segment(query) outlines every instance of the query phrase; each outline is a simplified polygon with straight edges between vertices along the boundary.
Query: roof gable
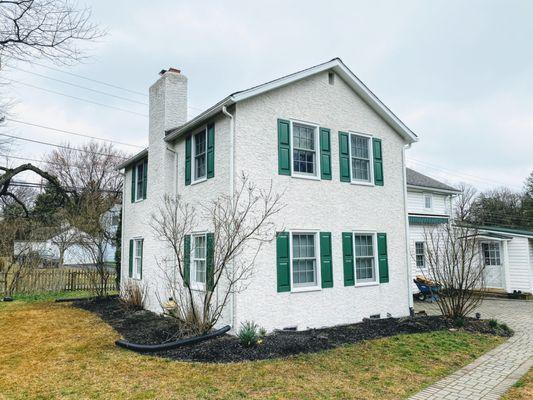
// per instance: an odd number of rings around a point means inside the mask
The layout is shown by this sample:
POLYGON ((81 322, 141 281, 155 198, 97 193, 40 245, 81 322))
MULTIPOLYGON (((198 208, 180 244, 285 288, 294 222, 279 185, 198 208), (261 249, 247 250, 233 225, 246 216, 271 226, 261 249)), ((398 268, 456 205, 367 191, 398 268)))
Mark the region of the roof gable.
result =
POLYGON ((409 168, 406 168, 406 181, 407 185, 412 187, 432 189, 449 192, 460 193, 458 189, 443 183, 437 180, 409 168))

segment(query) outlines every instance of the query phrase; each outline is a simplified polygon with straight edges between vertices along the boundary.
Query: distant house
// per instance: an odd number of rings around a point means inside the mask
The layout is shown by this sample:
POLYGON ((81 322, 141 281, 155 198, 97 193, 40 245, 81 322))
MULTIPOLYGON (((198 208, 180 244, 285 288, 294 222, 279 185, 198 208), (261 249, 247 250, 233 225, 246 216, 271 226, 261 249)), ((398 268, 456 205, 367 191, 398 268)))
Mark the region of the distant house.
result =
MULTIPOLYGON (((510 293, 517 291, 533 293, 533 232, 529 231, 496 227, 479 227, 478 231, 480 238, 480 257, 485 266, 485 285, 490 289, 510 293)), ((427 274, 425 232, 432 228, 449 222, 452 216, 453 197, 461 192, 456 189, 414 170, 406 168, 408 218, 409 222, 409 244, 412 276, 427 274)))
MULTIPOLYGON (((94 258, 91 253, 91 249, 87 244, 87 234, 74 227, 65 224, 62 228, 54 230, 46 229, 38 234, 39 239, 33 240, 19 240, 14 242, 13 252, 14 258, 26 256, 31 253, 39 255, 42 259, 44 265, 56 265, 62 267, 82 267, 94 264, 94 258)), ((103 216, 109 231, 109 237, 114 238, 119 222, 120 205, 116 205, 103 216)), ((101 246, 104 254, 104 262, 111 264, 115 262, 115 254, 116 246, 114 240, 109 240, 101 246)))

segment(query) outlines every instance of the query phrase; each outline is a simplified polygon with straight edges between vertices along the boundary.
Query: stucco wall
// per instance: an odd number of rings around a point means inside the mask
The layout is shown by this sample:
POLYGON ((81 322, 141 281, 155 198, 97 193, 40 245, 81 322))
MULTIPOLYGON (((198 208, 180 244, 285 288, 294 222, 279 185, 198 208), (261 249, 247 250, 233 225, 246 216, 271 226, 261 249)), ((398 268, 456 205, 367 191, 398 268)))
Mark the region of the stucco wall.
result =
POLYGON ((300 329, 353 322, 373 314, 401 316, 408 314, 408 304, 403 166, 402 159, 404 141, 337 76, 334 85, 328 84, 328 76, 326 72, 237 104, 236 117, 236 173, 245 170, 256 184, 266 187, 272 182, 277 192, 285 192, 283 202, 288 205, 277 217, 278 230, 315 229, 332 233, 333 271, 334 287, 310 292, 277 293, 275 242, 267 244, 256 259, 254 278, 245 292, 238 295, 236 309, 236 325, 246 320, 253 320, 268 329, 296 326, 300 329), (315 123, 331 129, 332 165, 333 179, 317 181, 278 175, 277 118, 293 119, 315 123), (369 230, 387 233, 390 283, 365 287, 344 287, 343 278, 341 233, 354 230, 369 230), (385 186, 364 186, 339 182, 338 130, 368 133, 382 139, 385 186))

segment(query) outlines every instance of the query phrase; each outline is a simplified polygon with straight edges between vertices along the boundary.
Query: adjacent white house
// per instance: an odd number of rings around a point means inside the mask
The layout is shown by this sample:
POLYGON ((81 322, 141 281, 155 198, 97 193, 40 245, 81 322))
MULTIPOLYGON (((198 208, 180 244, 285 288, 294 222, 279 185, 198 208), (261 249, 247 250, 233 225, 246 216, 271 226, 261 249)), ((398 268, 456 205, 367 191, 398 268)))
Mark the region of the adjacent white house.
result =
MULTIPOLYGON (((123 199, 122 278, 135 280, 148 288, 147 309, 162 312, 160 300, 168 298, 158 265, 164 255, 169 253, 165 243, 155 236, 149 224, 164 195, 180 195, 185 202, 201 204, 233 192, 236 180, 243 172, 259 187, 268 188, 271 182, 277 191, 284 192, 283 202, 287 205, 276 217, 280 229, 275 240, 264 247, 256 259, 254 273, 246 290, 234 296, 221 323, 237 327, 243 322, 252 320, 269 330, 288 328, 303 329, 356 322, 372 315, 408 316, 412 300, 408 265, 405 151, 417 138, 350 70, 340 59, 336 59, 230 95, 191 120, 187 120, 187 78, 177 69, 162 71, 158 80, 150 87, 149 147, 123 164, 126 185, 123 199)), ((195 227, 189 240, 191 257, 187 259, 191 283, 205 289, 208 256, 205 244, 212 229, 208 220, 195 227)))
MULTIPOLYGON (((533 293, 533 232, 524 230, 499 227, 478 227, 478 231, 480 243, 480 260, 485 266, 485 285, 491 290, 509 293, 520 291, 524 293, 533 293)), ((453 203, 453 198, 460 193, 457 189, 414 170, 407 168, 406 173, 407 187, 409 230, 409 247, 412 276, 427 274, 426 255, 426 232, 442 224, 451 223, 453 203)))

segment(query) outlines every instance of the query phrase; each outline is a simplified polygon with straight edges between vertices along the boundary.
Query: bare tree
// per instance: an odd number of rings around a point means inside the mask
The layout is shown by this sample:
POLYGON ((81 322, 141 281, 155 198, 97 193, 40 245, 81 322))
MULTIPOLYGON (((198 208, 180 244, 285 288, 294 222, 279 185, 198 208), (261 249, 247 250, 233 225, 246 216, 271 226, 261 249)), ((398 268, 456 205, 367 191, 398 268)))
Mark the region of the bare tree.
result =
POLYGON ((181 326, 191 332, 202 333, 209 331, 218 322, 232 295, 245 289, 254 270, 255 257, 265 243, 272 241, 275 236, 276 227, 271 218, 283 208, 280 194, 274 193, 272 186, 267 190, 260 190, 243 175, 240 184, 233 195, 223 195, 211 203, 202 205, 201 210, 205 222, 211 225, 212 233, 206 244, 207 249, 206 254, 207 259, 205 285, 204 290, 198 291, 193 290, 187 266, 190 261, 190 251, 194 251, 194 244, 189 241, 191 232, 198 228, 197 209, 180 198, 165 197, 163 202, 157 213, 153 214, 151 225, 157 235, 169 245, 172 255, 170 259, 166 258, 158 261, 173 302, 170 314, 177 318, 181 326))
POLYGON ((37 58, 46 58, 55 62, 68 63, 79 61, 84 58, 84 51, 79 47, 79 43, 96 40, 105 33, 95 24, 91 22, 91 8, 78 8, 76 3, 68 0, 0 0, 0 58, 6 57, 18 60, 31 61, 37 58))
POLYGON ((57 247, 58 251, 58 267, 62 268, 64 264, 64 260, 66 251, 74 245, 82 243, 82 238, 80 233, 78 229, 71 227, 68 223, 63 223, 56 235, 52 236, 50 242, 57 247))
POLYGON ((465 316, 476 308, 483 299, 486 290, 485 281, 485 267, 480 255, 480 246, 478 230, 467 226, 454 226, 450 224, 445 224, 425 231, 427 271, 425 273, 426 278, 438 284, 440 288, 438 305, 443 315, 454 319, 465 316))
POLYGON ((461 183, 457 186, 461 193, 455 198, 454 211, 453 217, 455 221, 460 222, 469 222, 472 216, 471 211, 472 206, 477 196, 477 189, 473 186, 466 183, 461 183))

